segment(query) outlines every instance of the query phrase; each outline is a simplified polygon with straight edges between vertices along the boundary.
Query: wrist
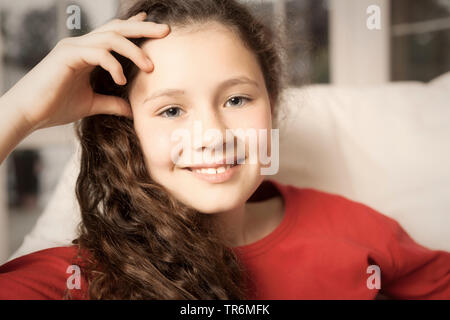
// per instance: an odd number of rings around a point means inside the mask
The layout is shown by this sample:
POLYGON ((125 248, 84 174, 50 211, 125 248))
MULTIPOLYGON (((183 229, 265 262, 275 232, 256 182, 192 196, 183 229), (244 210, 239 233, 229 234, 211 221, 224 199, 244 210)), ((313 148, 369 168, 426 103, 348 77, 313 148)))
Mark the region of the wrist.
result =
POLYGON ((2 122, 6 125, 6 127, 10 128, 17 137, 21 139, 26 137, 34 131, 36 126, 32 122, 31 120, 27 118, 21 108, 20 103, 11 97, 7 93, 0 98, 0 108, 2 116, 0 120, 2 122))

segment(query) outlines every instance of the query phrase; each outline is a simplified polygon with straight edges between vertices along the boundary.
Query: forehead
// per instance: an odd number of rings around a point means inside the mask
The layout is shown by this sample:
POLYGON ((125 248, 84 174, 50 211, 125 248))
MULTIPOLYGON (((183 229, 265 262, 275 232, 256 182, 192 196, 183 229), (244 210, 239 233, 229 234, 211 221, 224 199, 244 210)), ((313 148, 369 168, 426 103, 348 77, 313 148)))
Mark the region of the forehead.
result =
POLYGON ((238 35, 228 28, 217 22, 210 22, 202 25, 184 28, 171 27, 171 31, 168 36, 160 39, 150 39, 143 44, 142 48, 154 63, 155 67, 153 72, 149 73, 139 72, 135 82, 136 87, 149 86, 161 88, 167 86, 178 86, 185 89, 189 85, 199 84, 212 86, 226 78, 232 77, 237 75, 250 77, 263 85, 263 77, 256 56, 243 44, 238 35))

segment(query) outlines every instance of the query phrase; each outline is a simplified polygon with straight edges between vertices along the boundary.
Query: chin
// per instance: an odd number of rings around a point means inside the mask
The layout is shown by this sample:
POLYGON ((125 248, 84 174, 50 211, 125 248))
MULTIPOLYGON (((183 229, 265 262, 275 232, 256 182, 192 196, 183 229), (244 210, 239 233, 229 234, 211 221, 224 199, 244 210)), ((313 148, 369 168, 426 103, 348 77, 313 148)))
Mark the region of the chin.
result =
POLYGON ((259 166, 251 165, 247 165, 240 170, 231 180, 221 183, 210 183, 203 181, 195 176, 189 171, 185 169, 175 169, 175 176, 171 176, 169 180, 169 175, 162 177, 160 183, 166 186, 176 198, 187 205, 202 213, 209 214, 231 211, 243 205, 259 185, 265 177, 258 174, 259 166))

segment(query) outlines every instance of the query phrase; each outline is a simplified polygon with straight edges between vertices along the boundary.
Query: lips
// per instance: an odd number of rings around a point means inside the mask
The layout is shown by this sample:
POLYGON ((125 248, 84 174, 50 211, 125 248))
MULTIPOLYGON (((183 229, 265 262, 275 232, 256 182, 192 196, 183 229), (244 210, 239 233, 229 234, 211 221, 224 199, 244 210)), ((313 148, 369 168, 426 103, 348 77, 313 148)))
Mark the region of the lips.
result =
POLYGON ((222 183, 227 181, 231 179, 234 175, 242 166, 245 161, 245 158, 244 161, 236 161, 234 164, 210 164, 203 166, 196 165, 196 166, 181 168, 188 171, 196 177, 202 180, 206 181, 210 183, 222 183), (242 162, 242 164, 237 163, 242 162))
POLYGON ((225 166, 221 164, 218 165, 214 167, 191 167, 183 168, 191 171, 192 171, 203 174, 218 174, 223 173, 235 166, 237 165, 235 164, 230 164, 225 166))
POLYGON ((236 165, 241 164, 245 162, 246 158, 242 158, 238 159, 236 157, 233 159, 224 159, 220 161, 213 163, 195 164, 187 166, 182 167, 182 169, 187 169, 191 171, 199 170, 204 173, 208 173, 208 169, 211 174, 217 173, 217 170, 221 170, 218 172, 220 173, 227 169, 236 165), (210 169, 215 169, 215 171, 209 170, 210 169))

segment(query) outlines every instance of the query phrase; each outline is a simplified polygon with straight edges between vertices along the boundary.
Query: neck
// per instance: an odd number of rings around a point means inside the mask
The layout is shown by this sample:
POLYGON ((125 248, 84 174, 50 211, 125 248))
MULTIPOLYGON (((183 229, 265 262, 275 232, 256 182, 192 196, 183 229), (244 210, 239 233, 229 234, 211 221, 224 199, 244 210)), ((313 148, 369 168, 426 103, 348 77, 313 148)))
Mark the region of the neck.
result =
POLYGON ((248 209, 246 204, 245 204, 237 208, 227 211, 221 212, 216 214, 217 219, 223 233, 224 238, 228 242, 231 247, 240 246, 246 244, 248 240, 248 224, 249 214, 248 209))
POLYGON ((243 205, 235 209, 224 212, 217 213, 216 215, 224 237, 228 244, 233 247, 246 245, 255 242, 269 234, 280 224, 284 216, 284 204, 281 197, 277 196, 262 201, 254 202, 247 202, 243 205))

